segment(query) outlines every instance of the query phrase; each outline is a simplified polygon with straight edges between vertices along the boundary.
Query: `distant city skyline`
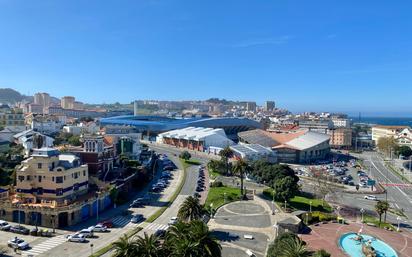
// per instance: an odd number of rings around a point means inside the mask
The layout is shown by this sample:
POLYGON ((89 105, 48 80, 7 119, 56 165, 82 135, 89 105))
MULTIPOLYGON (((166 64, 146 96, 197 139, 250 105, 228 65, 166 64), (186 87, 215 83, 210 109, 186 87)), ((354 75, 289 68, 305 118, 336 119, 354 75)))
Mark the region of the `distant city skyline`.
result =
POLYGON ((9 87, 33 96, 36 92, 47 92, 56 97, 73 95, 77 100, 88 103, 129 103, 136 99, 185 100, 203 100, 213 97, 246 101, 255 101, 261 105, 267 100, 274 100, 277 106, 294 112, 315 111, 343 112, 356 116, 359 111, 365 116, 412 116, 411 99, 412 52, 410 46, 412 39, 412 20, 410 13, 412 3, 404 2, 395 4, 387 2, 365 1, 278 1, 270 2, 208 1, 203 3, 188 1, 164 1, 158 0, 136 1, 49 1, 33 2, 0 0, 0 32, 2 36, 0 43, 0 87, 9 87))

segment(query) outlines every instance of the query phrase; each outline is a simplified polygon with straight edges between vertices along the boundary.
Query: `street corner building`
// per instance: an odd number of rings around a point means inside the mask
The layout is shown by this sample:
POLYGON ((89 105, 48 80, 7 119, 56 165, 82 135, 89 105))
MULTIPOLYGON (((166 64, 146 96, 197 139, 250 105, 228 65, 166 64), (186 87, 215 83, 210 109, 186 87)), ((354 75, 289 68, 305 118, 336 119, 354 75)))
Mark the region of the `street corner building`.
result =
POLYGON ((25 159, 17 169, 16 174, 16 186, 9 191, 8 194, 1 194, 0 205, 0 218, 3 219, 24 224, 28 224, 53 228, 60 228, 72 225, 85 220, 92 216, 97 215, 98 210, 102 210, 108 207, 111 203, 108 193, 97 195, 93 192, 89 191, 89 173, 87 165, 82 165, 78 157, 71 154, 61 154, 57 149, 44 147, 39 149, 33 149, 33 153, 29 158, 25 159))

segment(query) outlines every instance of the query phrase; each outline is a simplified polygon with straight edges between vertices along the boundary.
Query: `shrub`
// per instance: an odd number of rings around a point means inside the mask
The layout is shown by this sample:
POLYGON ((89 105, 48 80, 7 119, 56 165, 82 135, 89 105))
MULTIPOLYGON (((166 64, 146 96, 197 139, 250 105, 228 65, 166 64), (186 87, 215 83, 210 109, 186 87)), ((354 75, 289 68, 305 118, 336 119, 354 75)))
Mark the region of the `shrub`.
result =
POLYGON ((213 181, 215 182, 211 183, 211 187, 223 187, 224 186, 222 182, 220 181, 213 181))

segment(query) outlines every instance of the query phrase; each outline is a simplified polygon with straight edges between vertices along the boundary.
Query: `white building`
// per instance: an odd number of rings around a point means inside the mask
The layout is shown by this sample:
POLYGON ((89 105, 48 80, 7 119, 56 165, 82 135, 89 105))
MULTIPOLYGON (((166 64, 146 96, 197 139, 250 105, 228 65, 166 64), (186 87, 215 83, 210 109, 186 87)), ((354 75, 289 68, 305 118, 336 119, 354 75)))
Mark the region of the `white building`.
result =
POLYGON ((264 147, 258 144, 236 144, 238 145, 234 145, 230 146, 233 152, 235 157, 244 159, 245 160, 249 161, 264 160, 268 162, 273 163, 277 162, 277 159, 274 151, 270 148, 264 147))
POLYGON ((219 128, 218 129, 198 127, 186 127, 188 128, 174 130, 167 132, 159 134, 156 141, 159 143, 169 144, 178 147, 187 148, 193 150, 203 151, 207 150, 211 146, 215 147, 219 147, 223 148, 234 144, 226 135, 224 130, 219 128))
POLYGON ((332 117, 332 120, 331 118, 334 128, 350 128, 351 124, 351 122, 350 120, 346 118, 332 117))
POLYGON ((68 133, 75 135, 88 134, 95 134, 99 132, 100 131, 100 127, 94 122, 81 122, 80 124, 76 125, 67 125, 63 127, 63 132, 68 133))
POLYGON ((398 145, 403 146, 407 146, 411 148, 412 148, 412 129, 408 127, 406 128, 405 128, 394 136, 395 139, 398 144, 398 145))
POLYGON ((50 120, 52 119, 45 120, 41 120, 33 119, 33 121, 31 123, 31 129, 35 131, 37 131, 44 134, 52 134, 57 133, 61 130, 64 123, 63 123, 58 120, 50 120))
POLYGON ((26 130, 13 136, 14 140, 15 143, 20 144, 24 147, 24 154, 27 158, 29 156, 34 147, 33 146, 34 137, 37 136, 41 136, 43 139, 43 145, 40 147, 52 147, 54 143, 54 138, 47 136, 32 130, 26 130))
POLYGON ((391 126, 377 125, 372 127, 372 140, 377 144, 379 139, 383 137, 394 137, 399 133, 406 128, 408 127, 406 126, 391 126))

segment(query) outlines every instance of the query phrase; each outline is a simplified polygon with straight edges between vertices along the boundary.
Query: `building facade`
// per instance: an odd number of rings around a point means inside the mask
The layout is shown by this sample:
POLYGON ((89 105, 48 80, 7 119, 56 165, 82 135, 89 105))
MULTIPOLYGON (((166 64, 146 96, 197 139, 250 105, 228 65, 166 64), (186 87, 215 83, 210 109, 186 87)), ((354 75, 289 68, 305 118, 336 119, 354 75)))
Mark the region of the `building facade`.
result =
POLYGON ((65 96, 61 98, 61 107, 64 109, 74 109, 75 98, 72 96, 65 96))
POLYGON ((23 113, 23 110, 18 108, 11 108, 6 105, 2 105, 4 106, 0 106, 0 126, 4 128, 5 127, 22 127, 24 131, 25 125, 25 121, 23 113))
POLYGON ((329 130, 328 134, 329 134, 331 138, 330 140, 330 144, 332 148, 336 148, 341 149, 339 148, 345 149, 349 149, 352 145, 352 129, 348 128, 339 128, 335 129, 329 130))
POLYGON ((275 108, 275 102, 273 101, 266 101, 264 105, 264 110, 268 112, 271 111, 273 111, 275 108))
POLYGON ((375 145, 377 144, 380 138, 385 137, 394 137, 399 133, 406 128, 408 127, 406 126, 390 126, 378 125, 372 127, 372 139, 375 143, 375 145))

